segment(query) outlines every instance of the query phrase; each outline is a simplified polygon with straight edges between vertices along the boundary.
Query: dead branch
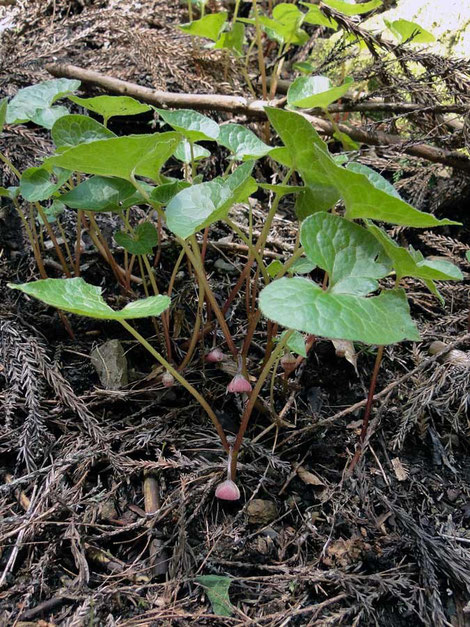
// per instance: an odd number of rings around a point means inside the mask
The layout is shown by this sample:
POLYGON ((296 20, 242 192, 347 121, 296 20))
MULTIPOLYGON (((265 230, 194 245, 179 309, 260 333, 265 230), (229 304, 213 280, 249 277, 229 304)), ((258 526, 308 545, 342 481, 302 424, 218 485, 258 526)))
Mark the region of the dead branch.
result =
MULTIPOLYGON (((199 110, 214 110, 246 115, 251 118, 266 119, 265 106, 280 106, 286 100, 264 101, 250 101, 244 97, 213 94, 181 94, 154 90, 69 64, 48 64, 45 69, 54 76, 75 79, 101 88, 112 93, 131 96, 152 105, 179 108, 188 107, 199 110)), ((451 152, 423 143, 408 145, 401 137, 377 131, 373 132, 339 123, 336 127, 354 140, 368 145, 385 146, 392 146, 407 154, 436 163, 440 163, 470 173, 470 159, 457 152, 451 152)), ((328 136, 333 136, 337 129, 328 121, 311 115, 303 114, 318 131, 328 136)))

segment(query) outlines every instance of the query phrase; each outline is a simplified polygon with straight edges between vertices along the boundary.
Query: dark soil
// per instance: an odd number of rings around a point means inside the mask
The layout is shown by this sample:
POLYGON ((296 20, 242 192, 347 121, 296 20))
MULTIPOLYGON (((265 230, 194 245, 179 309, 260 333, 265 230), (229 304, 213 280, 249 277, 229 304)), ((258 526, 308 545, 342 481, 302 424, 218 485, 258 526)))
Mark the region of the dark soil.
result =
MULTIPOLYGON (((470 626, 470 493, 468 396, 470 367, 429 357, 428 347, 436 339, 468 351, 468 283, 440 285, 446 304, 442 306, 417 283, 408 282, 410 303, 423 340, 386 348, 365 449, 352 475, 346 473, 357 446, 376 348, 358 347, 357 371, 325 340, 318 340, 286 386, 276 383, 274 403, 284 422, 276 427, 267 411, 255 412, 246 436, 239 468, 240 503, 225 505, 214 497, 215 486, 225 477, 225 456, 216 434, 197 404, 179 387, 164 389, 160 383, 161 370, 117 324, 67 316, 75 337, 71 338, 56 311, 7 288, 7 282, 34 280, 38 273, 15 211, 6 201, 0 205, 0 505, 0 625, 149 627, 164 625, 297 625, 470 626), (117 391, 104 389, 89 357, 92 349, 110 339, 120 339, 126 353, 130 383, 117 391), (200 581, 199 575, 229 576, 232 617, 217 617, 200 581)), ((54 56, 140 83, 175 91, 240 93, 236 74, 221 82, 215 58, 194 59, 190 42, 172 27, 187 17, 177 3, 64 2, 57 0, 1 9, 0 17, 12 14, 16 28, 0 34, 5 67, 0 69, 0 95, 11 95, 20 87, 49 78, 42 65, 54 56), (144 50, 141 39, 147 35, 153 43, 144 50)), ((444 256, 458 264, 468 277, 470 265, 464 256, 469 244, 468 183, 461 175, 391 153, 364 149, 360 160, 386 173, 414 205, 463 222, 463 228, 413 234, 400 229, 393 233, 428 254, 444 256)), ((184 375, 206 396, 228 432, 236 432, 241 408, 225 391, 231 372, 204 363, 201 357, 213 341, 208 336, 184 375)), ((51 150, 47 132, 17 125, 6 129, 0 145, 21 170, 51 150)), ((181 360, 194 323, 194 283, 184 270, 176 282, 172 303, 175 356, 181 360)), ((81 264, 84 278, 104 288, 110 303, 120 300, 111 272, 87 241, 81 264)), ((296 236, 291 207, 285 204, 276 220, 268 250, 286 255, 296 236)), ((234 280, 213 265, 223 254, 213 247, 208 250, 207 267, 216 296, 223 303, 234 280)), ((246 334, 245 298, 241 295, 227 316, 237 344, 246 334)), ((166 285, 178 250, 168 240, 158 270, 166 285)), ((150 321, 139 322, 140 332, 158 345, 161 340, 150 321)), ((251 360, 260 359, 267 329, 260 326, 251 360)), ((52 249, 44 254, 50 277, 61 274, 52 249)), ((256 228, 262 225, 266 197, 260 196, 255 207, 256 228)), ((221 173, 217 154, 208 163, 208 179, 221 173)), ((112 246, 113 218, 101 218, 112 246)), ((225 250, 226 258, 241 267, 244 257, 225 250)), ((214 243, 228 233, 216 229, 210 235, 214 243)), ((261 392, 265 408, 270 403, 268 386, 261 392)), ((75 225, 70 215, 63 227, 71 234, 75 225)), ((4 171, 2 185, 14 184, 14 178, 4 171)), ((130 132, 117 121, 114 132, 130 132)), ((259 176, 272 174, 267 165, 259 176)))

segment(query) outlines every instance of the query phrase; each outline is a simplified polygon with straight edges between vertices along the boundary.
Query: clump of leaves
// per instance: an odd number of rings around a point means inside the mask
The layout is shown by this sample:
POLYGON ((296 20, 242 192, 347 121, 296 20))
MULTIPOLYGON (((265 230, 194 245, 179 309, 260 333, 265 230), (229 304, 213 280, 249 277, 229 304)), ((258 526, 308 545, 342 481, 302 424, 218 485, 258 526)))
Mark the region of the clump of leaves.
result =
MULTIPOLYGON (((19 174, 18 191, 0 190, 2 194, 13 196, 37 259, 41 280, 10 286, 64 312, 118 322, 146 348, 164 368, 163 386, 178 382, 201 404, 216 429, 229 460, 229 497, 236 498, 240 494, 235 482, 238 455, 255 403, 271 371, 277 368, 283 355, 291 351, 305 358, 310 344, 302 334, 382 346, 406 340, 419 341, 419 331, 411 317, 406 295, 399 283, 404 276, 419 279, 437 296, 436 281, 462 279, 461 271, 449 262, 425 259, 420 252, 397 245, 384 230, 383 223, 418 228, 457 224, 413 208, 376 172, 357 163, 340 164, 307 120, 296 112, 267 107, 267 116, 282 145, 270 146, 239 124, 218 125, 215 121, 195 111, 158 111, 173 131, 117 137, 97 121, 81 115, 63 115, 51 126, 56 152, 36 167, 19 174), (236 440, 230 444, 214 410, 201 392, 186 380, 184 370, 196 353, 200 339, 215 323, 201 323, 206 302, 239 369, 227 389, 247 395, 236 440), (205 270, 205 246, 213 226, 221 222, 248 247, 248 259, 224 306, 220 307, 205 270), (119 311, 106 304, 99 288, 84 281, 80 274, 80 233, 87 229, 98 251, 107 260, 118 282, 130 298, 135 292, 131 283, 134 264, 138 265, 146 298, 134 298, 119 311), (182 363, 176 364, 170 323, 173 280, 185 256, 192 269, 199 294, 192 337, 182 363), (56 236, 48 219, 56 202, 77 213, 77 242, 66 242, 68 263, 57 244, 66 278, 48 278, 42 261, 37 228, 47 228, 51 238, 56 236), (264 252, 274 217, 284 195, 295 195, 300 237, 291 257, 266 265, 264 252), (240 203, 247 202, 260 186, 275 194, 258 238, 247 237, 232 220, 229 213, 240 203), (258 309, 253 298, 247 305, 247 334, 241 351, 234 341, 232 325, 225 313, 250 277, 252 294, 258 292, 258 275, 262 283, 258 309), (226 175, 203 181, 196 169, 206 153, 198 152, 198 141, 218 143, 231 151, 226 175), (168 284, 155 274, 150 255, 162 255, 161 236, 164 229, 181 249, 168 284), (271 324, 264 359, 246 369, 253 336, 262 316, 286 328, 275 343, 271 324), (94 217, 95 213, 113 211, 123 222, 114 237, 123 252, 111 251, 94 217), (268 155, 277 162, 285 177, 278 186, 255 181, 256 161, 268 155), (153 317, 164 335, 164 349, 158 349, 128 321, 145 317, 153 317), (175 156, 183 162, 184 181, 165 176, 165 164, 175 156), (136 224, 135 206, 146 208, 146 216, 136 224), (395 276, 394 289, 384 288, 383 278, 395 276), (324 277, 320 285, 309 276, 313 269, 324 277), (294 171, 300 184, 288 185, 294 171), (344 208, 344 215, 335 211, 338 201, 344 208), (42 218, 43 224, 25 217, 42 218)), ((99 99, 73 100, 102 115, 105 122, 113 115, 142 112, 140 104, 105 95, 99 99)), ((0 108, 4 116, 15 123, 26 120, 18 105, 36 91, 32 90, 0 108)), ((291 96, 295 105, 315 102, 311 81, 297 86, 291 96)), ((39 109, 75 86, 56 84, 53 96, 48 85, 45 97, 38 97, 39 109)), ((205 357, 209 363, 227 359, 220 345, 205 357)), ((32 101, 23 111, 36 112, 32 101)), ((55 215, 55 227, 60 228, 60 214, 55 215)), ((331 99, 327 89, 321 97, 331 99)))

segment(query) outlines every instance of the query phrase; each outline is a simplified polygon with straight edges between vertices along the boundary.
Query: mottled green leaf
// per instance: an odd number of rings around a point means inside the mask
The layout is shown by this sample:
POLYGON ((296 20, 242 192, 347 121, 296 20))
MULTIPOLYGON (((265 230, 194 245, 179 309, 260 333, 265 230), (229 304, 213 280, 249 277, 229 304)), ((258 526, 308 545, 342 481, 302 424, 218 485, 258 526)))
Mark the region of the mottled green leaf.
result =
POLYGON ((300 202, 303 203, 299 212, 304 217, 315 211, 330 209, 336 203, 340 196, 335 185, 331 183, 330 177, 316 168, 317 155, 315 148, 322 152, 327 160, 331 160, 326 145, 310 123, 300 114, 275 108, 267 107, 266 111, 270 121, 284 143, 285 147, 271 151, 270 156, 284 164, 288 155, 288 167, 292 167, 298 171, 305 183, 311 190, 310 194, 306 193, 300 202), (309 211, 309 205, 314 203, 309 211))
POLYGON ((151 200, 156 203, 162 205, 166 205, 178 192, 191 186, 191 184, 186 181, 182 180, 176 180, 171 182, 165 183, 153 189, 150 195, 151 200))
POLYGON ((353 172, 365 175, 374 187, 381 190, 386 193, 397 198, 401 198, 398 192, 392 184, 381 175, 371 168, 358 162, 351 162, 346 165, 347 169, 353 172))
POLYGON ((214 45, 214 49, 227 49, 233 52, 236 56, 241 57, 243 56, 243 45, 245 37, 245 27, 241 22, 236 22, 228 32, 222 32, 219 38, 214 45))
POLYGON ((62 150, 70 148, 81 144, 88 143, 102 139, 106 139, 116 137, 115 134, 97 121, 88 116, 72 114, 60 118, 53 126, 51 132, 52 138, 56 146, 62 150))
POLYGON ((31 115, 30 120, 36 124, 50 130, 58 120, 65 116, 68 116, 69 112, 67 108, 63 106, 56 106, 42 109, 38 109, 31 115))
POLYGON ((391 290, 383 292, 378 296, 368 297, 324 291, 320 286, 305 278, 296 277, 278 279, 262 289, 259 300, 260 309, 266 317, 288 328, 323 337, 348 340, 383 345, 407 340, 419 340, 419 334, 410 316, 408 304, 404 290, 391 290))
MULTIPOLYGON (((43 207, 43 212, 45 216, 48 223, 52 223, 56 222, 58 217, 63 213, 66 207, 60 200, 54 199, 50 206, 43 207)), ((37 219, 40 224, 44 224, 43 223, 42 215, 38 214, 37 219)))
POLYGON ((276 259, 271 262, 266 268, 267 273, 270 278, 275 278, 282 269, 283 268, 283 264, 280 260, 276 259))
POLYGON ((301 45, 305 44, 308 39, 308 34, 303 30, 300 27, 304 19, 304 14, 294 4, 286 3, 280 3, 273 8, 272 15, 272 19, 264 16, 260 16, 259 21, 268 36, 276 41, 280 44, 290 44, 301 45))
POLYGON ((114 176, 130 180, 133 173, 157 180, 162 166, 173 153, 182 137, 178 133, 167 133, 144 135, 132 135, 95 141, 87 144, 81 144, 48 159, 45 163, 89 174, 96 174, 102 176, 114 176))
POLYGON ((364 295, 376 290, 378 286, 378 279, 385 277, 389 272, 391 268, 390 260, 386 257, 383 247, 368 230, 344 218, 323 212, 319 212, 307 218, 302 224, 300 238, 306 254, 313 264, 317 265, 328 273, 329 281, 329 291, 337 293, 344 293, 364 295))
POLYGON ((371 11, 381 6, 382 4, 382 0, 370 0, 367 2, 357 4, 345 2, 344 0, 322 0, 325 5, 348 16, 362 15, 371 11))
POLYGON ((30 202, 41 201, 49 198, 66 182, 70 175, 70 171, 55 167, 52 173, 47 169, 43 167, 33 167, 23 171, 20 181, 20 192, 24 199, 30 202))
POLYGON ((226 216, 229 210, 234 203, 243 201, 258 188, 252 176, 253 162, 247 162, 239 167, 235 172, 225 179, 219 178, 184 189, 171 199, 166 209, 167 226, 175 235, 185 239, 201 229, 226 216))
MULTIPOLYGON (((307 357, 307 355, 304 336, 298 331, 294 331, 290 336, 287 342, 287 346, 290 351, 299 355, 305 358, 307 357)), ((286 331, 280 336, 282 337, 286 332, 286 331)))
POLYGON ((413 22, 403 19, 399 19, 391 22, 385 19, 384 22, 389 29, 400 42, 410 41, 412 43, 418 43, 422 44, 427 43, 431 43, 435 41, 434 35, 417 24, 413 22))
POLYGON ((273 148, 266 144, 260 139, 249 129, 242 125, 229 123, 220 127, 220 133, 217 141, 221 145, 227 148, 232 152, 235 159, 242 160, 247 160, 259 158, 265 156, 273 148))
POLYGON ((212 119, 193 110, 183 109, 172 111, 161 109, 156 109, 163 120, 187 139, 192 142, 201 141, 215 141, 219 137, 220 129, 218 124, 212 119))
POLYGON ((295 261, 289 269, 288 272, 290 275, 299 274, 299 275, 308 274, 314 270, 317 265, 304 256, 295 261))
POLYGON ((228 14, 225 10, 220 12, 206 15, 200 19, 184 24, 179 25, 179 28, 184 32, 192 36, 196 36, 210 39, 215 42, 219 37, 219 35, 223 28, 227 20, 228 14))
POLYGON ((80 85, 80 81, 61 78, 47 81, 21 89, 9 103, 7 108, 6 121, 8 124, 27 122, 35 115, 36 111, 43 109, 47 109, 57 100, 78 89, 80 85))
POLYGON ((69 97, 73 102, 103 117, 105 125, 110 118, 117 116, 127 116, 140 114, 151 110, 150 106, 142 103, 129 96, 117 96, 104 95, 88 98, 84 98, 73 96, 69 97))
POLYGON ((94 176, 82 182, 70 191, 62 195, 59 199, 63 202, 70 208, 91 211, 122 211, 124 201, 132 197, 136 192, 135 187, 129 182, 123 179, 94 176))
POLYGON ((304 108, 326 108, 330 104, 344 96, 351 87, 353 83, 353 79, 348 77, 342 85, 332 88, 330 79, 324 76, 312 76, 310 77, 300 77, 294 80, 289 88, 287 96, 289 105, 304 108))
POLYGON ((163 295, 154 296, 132 302, 127 305, 122 309, 117 311, 108 306, 102 297, 100 287, 89 284, 81 278, 74 278, 70 279, 47 279, 21 284, 7 284, 10 288, 19 290, 49 305, 70 313, 99 319, 118 320, 158 316, 170 306, 170 299, 163 295))
POLYGON ((196 582, 203 586, 210 602, 215 615, 228 617, 232 615, 233 611, 229 596, 229 590, 231 582, 231 578, 226 576, 212 575, 204 575, 196 578, 196 582))
POLYGON ((336 21, 325 16, 318 6, 308 3, 304 2, 300 2, 300 4, 308 8, 308 13, 305 15, 304 20, 306 22, 314 25, 318 25, 322 26, 336 30, 338 25, 336 21))
POLYGON ((150 254, 158 242, 158 233, 154 225, 149 222, 143 222, 136 227, 133 234, 122 231, 116 232, 114 236, 116 243, 124 248, 131 254, 140 255, 150 254))
POLYGON ((413 249, 407 249, 400 246, 395 242, 381 229, 376 226, 371 224, 368 228, 370 233, 374 236, 384 249, 391 260, 398 279, 405 277, 412 277, 424 280, 462 280, 463 276, 459 268, 449 261, 440 259, 424 258, 420 252, 413 249))
MULTIPOLYGON (((176 149, 174 154, 175 158, 182 162, 187 164, 191 163, 192 158, 191 155, 191 145, 188 140, 184 139, 178 145, 176 149)), ((202 159, 210 156, 210 151, 203 147, 197 144, 193 144, 193 155, 194 161, 198 161, 202 159)))

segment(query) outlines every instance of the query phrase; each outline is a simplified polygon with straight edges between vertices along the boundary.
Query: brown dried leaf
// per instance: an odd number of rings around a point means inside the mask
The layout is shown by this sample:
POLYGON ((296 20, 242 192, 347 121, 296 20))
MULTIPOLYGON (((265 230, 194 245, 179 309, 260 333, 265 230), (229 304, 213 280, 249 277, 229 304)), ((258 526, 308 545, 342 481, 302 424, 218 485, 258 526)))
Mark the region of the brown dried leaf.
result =
POLYGON ((297 473, 300 479, 305 483, 309 485, 325 488, 325 483, 321 479, 311 472, 307 470, 302 466, 297 467, 297 473))

